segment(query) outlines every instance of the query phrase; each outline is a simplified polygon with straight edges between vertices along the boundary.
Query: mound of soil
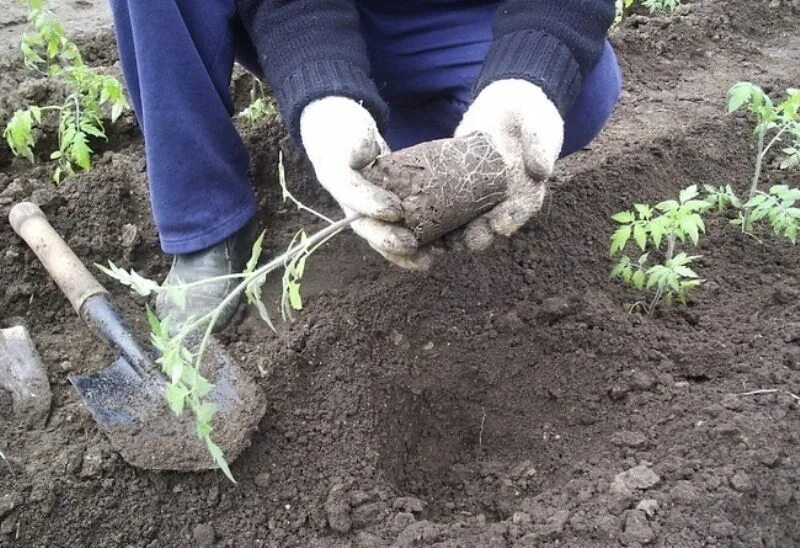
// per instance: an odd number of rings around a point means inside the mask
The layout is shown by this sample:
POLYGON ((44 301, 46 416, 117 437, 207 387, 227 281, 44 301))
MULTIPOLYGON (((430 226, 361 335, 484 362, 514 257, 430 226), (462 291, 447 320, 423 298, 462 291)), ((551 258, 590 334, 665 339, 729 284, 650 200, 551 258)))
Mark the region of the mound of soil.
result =
MULTIPOLYGON (((232 465, 236 486, 217 473, 160 473, 130 468, 112 449, 66 381, 68 373, 102 368, 112 357, 86 330, 33 256, 5 224, 0 224, 0 301, 4 325, 26 323, 48 368, 54 402, 46 427, 30 431, 0 420, 0 544, 11 546, 534 546, 554 544, 573 546, 788 546, 800 544, 800 456, 800 311, 800 256, 796 248, 766 233, 745 239, 721 219, 710 221, 698 269, 707 282, 686 305, 647 318, 625 311, 636 295, 608 280, 609 215, 637 201, 660 201, 692 183, 730 184, 743 191, 752 172, 751 125, 742 118, 724 116, 724 92, 733 82, 748 78, 774 93, 800 82, 800 16, 790 2, 717 1, 685 4, 673 16, 633 16, 612 36, 626 77, 624 98, 610 126, 592 147, 561 164, 545 209, 522 233, 479 256, 452 252, 425 275, 389 267, 352 234, 338 237, 310 262, 304 287, 307 307, 276 336, 250 312, 221 338, 267 393, 268 409, 250 448, 232 465)), ((147 200, 143 148, 130 115, 115 130, 95 169, 54 188, 47 165, 32 166, 0 153, 0 214, 20 199, 35 200, 86 263, 112 261, 158 279, 169 264, 160 254, 147 200)), ((245 127, 270 254, 282 248, 301 225, 313 230, 314 223, 281 201, 275 175, 283 131, 274 121, 245 127)), ((2 113, 43 90, 14 62, 4 60, 2 113)), ((289 166, 290 186, 301 200, 335 216, 339 213, 300 161, 289 166)), ((109 282, 114 297, 143 334, 142 303, 109 282)), ((107 33, 88 40, 97 63, 115 64, 107 33)), ((800 176, 769 169, 768 177, 800 186, 800 176)))

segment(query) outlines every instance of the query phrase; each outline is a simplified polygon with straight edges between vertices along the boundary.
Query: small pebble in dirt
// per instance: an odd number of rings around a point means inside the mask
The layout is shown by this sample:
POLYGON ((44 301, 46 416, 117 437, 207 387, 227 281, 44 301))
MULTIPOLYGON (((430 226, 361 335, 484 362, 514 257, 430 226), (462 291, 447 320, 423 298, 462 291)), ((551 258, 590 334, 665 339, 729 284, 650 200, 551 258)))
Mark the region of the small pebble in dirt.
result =
POLYGON ((561 535, 565 527, 569 520, 570 515, 570 511, 565 509, 558 510, 548 519, 546 523, 541 529, 542 533, 547 536, 553 537, 561 535))
POLYGON ((607 513, 604 513, 597 516, 593 520, 593 524, 599 534, 603 537, 610 539, 615 538, 619 532, 620 528, 620 521, 618 517, 607 513))
POLYGON ((644 499, 637 504, 636 509, 645 513, 648 518, 653 518, 657 512, 659 507, 658 501, 653 499, 644 499))
POLYGON ((646 516, 644 512, 637 510, 630 510, 625 513, 623 523, 623 531, 620 540, 623 545, 643 544, 642 545, 651 543, 655 539, 655 535, 649 524, 646 516))
POLYGON ((610 441, 615 445, 622 447, 638 448, 646 445, 647 439, 645 435, 637 432, 626 431, 622 430, 613 434, 610 441))
POLYGON ((789 482, 786 479, 780 478, 772 485, 772 494, 770 498, 770 503, 773 508, 783 508, 787 506, 791 503, 793 496, 793 490, 789 482))
POLYGON ((532 461, 528 460, 524 460, 515 466, 511 471, 510 476, 515 479, 523 479, 532 478, 537 475, 537 471, 532 461))
POLYGON ((429 545, 439 540, 440 532, 436 524, 426 521, 420 521, 411 524, 405 528, 395 540, 393 547, 402 548, 420 545, 429 545))
POLYGON ((205 547, 213 546, 216 539, 216 534, 212 524, 198 524, 193 527, 192 534, 194 540, 198 546, 205 547))
POLYGON ((404 337, 401 333, 394 329, 393 329, 390 334, 390 338, 394 346, 398 346, 403 342, 404 338, 404 337))
POLYGON ((126 249, 131 249, 136 246, 140 239, 138 226, 134 224, 126 224, 122 227, 120 237, 121 245, 126 249))
POLYGON ((423 501, 414 497, 401 497, 396 499, 395 499, 392 506, 394 510, 400 510, 413 513, 419 513, 423 511, 425 504, 423 501))
POLYGON ((733 488, 741 492, 745 492, 750 491, 753 487, 752 482, 749 476, 743 471, 739 471, 730 478, 730 482, 733 488))
POLYGON ((627 385, 616 384, 611 387, 608 392, 609 397, 614 401, 619 401, 623 399, 628 395, 629 389, 627 385))
POLYGON ((510 333, 515 333, 521 331, 525 328, 525 325, 518 315, 515 311, 511 311, 496 318, 495 325, 498 331, 505 334, 510 333))
POLYGON ((660 482, 660 478, 648 465, 641 464, 637 466, 616 475, 611 487, 612 491, 620 492, 636 490, 645 490, 655 486, 660 482))
POLYGON ((265 488, 271 485, 271 474, 267 472, 263 472, 255 476, 254 480, 254 484, 259 487, 265 488))
POLYGON ((720 520, 712 522, 709 528, 709 532, 714 536, 718 538, 725 538, 733 536, 736 532, 736 527, 733 523, 723 518, 718 519, 720 520))
POLYGON ((218 504, 220 497, 220 492, 218 486, 214 485, 209 490, 207 498, 207 505, 211 507, 215 506, 218 504))
POLYGON ((516 525, 529 525, 531 522, 531 518, 527 513, 523 512, 515 512, 512 517, 512 522, 516 525))
POLYGON ((647 391, 651 389, 655 386, 656 382, 655 376, 645 371, 635 370, 631 376, 630 381, 631 387, 637 390, 643 391, 647 391))
POLYGON ((350 514, 350 507, 346 499, 345 487, 341 484, 337 484, 332 487, 325 504, 325 508, 329 526, 335 531, 342 533, 346 533, 350 531, 352 527, 352 520, 350 514))
POLYGON ((395 527, 400 530, 405 529, 409 525, 415 522, 416 520, 413 514, 409 512, 399 512, 394 516, 393 521, 395 527))
POLYGON ((0 525, 0 535, 10 535, 15 532, 16 528, 16 524, 14 520, 10 519, 3 521, 0 525))
POLYGON ((723 397, 722 402, 722 406, 727 409, 733 411, 737 412, 742 410, 744 405, 741 397, 730 394, 723 397))
POLYGON ((348 501, 351 506, 355 507, 366 503, 370 501, 374 498, 371 494, 365 491, 361 490, 355 490, 348 493, 348 501))
POLYGON ((763 454, 761 455, 759 459, 762 464, 770 468, 777 466, 781 461, 781 456, 779 450, 772 448, 773 449, 767 448, 763 454))
POLYGON ((354 508, 351 513, 351 519, 355 528, 362 528, 379 522, 384 520, 388 509, 385 503, 380 501, 364 504, 354 508))
POLYGON ((86 450, 83 456, 80 474, 80 478, 93 478, 98 476, 102 470, 103 460, 103 452, 101 447, 97 446, 92 446, 86 450))
POLYGON ((574 313, 575 310, 570 301, 563 297, 550 297, 543 301, 537 315, 540 322, 554 323, 564 318, 569 315, 574 313))
POLYGON ((5 493, 0 499, 0 519, 4 519, 7 515, 21 504, 21 500, 20 496, 16 493, 5 493))
POLYGON ((358 533, 355 539, 355 546, 359 548, 379 548, 384 547, 388 545, 384 540, 377 536, 367 532, 363 531, 358 533))
POLYGON ((691 504, 695 502, 699 499, 699 494, 697 490, 690 481, 682 480, 677 482, 675 486, 671 489, 670 494, 673 501, 677 503, 687 504, 691 504))

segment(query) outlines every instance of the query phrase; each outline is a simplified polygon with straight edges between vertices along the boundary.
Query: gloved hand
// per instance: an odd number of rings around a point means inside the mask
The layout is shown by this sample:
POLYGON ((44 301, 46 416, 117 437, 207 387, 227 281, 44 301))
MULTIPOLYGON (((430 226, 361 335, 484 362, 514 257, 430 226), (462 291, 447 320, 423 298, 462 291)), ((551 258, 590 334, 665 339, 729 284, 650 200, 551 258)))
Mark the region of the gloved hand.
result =
POLYGON ((402 207, 400 199, 395 195, 367 181, 358 172, 380 155, 389 153, 389 148, 379 133, 375 120, 365 108, 355 101, 344 97, 330 96, 315 101, 306 106, 301 114, 300 129, 302 143, 319 182, 334 198, 347 216, 360 212, 364 217, 352 223, 352 229, 388 260, 402 267, 417 270, 427 269, 430 264, 430 258, 427 252, 418 250, 416 240, 411 231, 395 223, 402 220, 402 207))
POLYGON ((539 87, 527 81, 516 79, 507 79, 494 82, 483 89, 464 115, 455 133, 456 138, 476 132, 482 132, 487 135, 510 169, 511 174, 508 183, 508 198, 489 211, 467 224, 463 232, 463 242, 470 250, 479 251, 488 247, 497 233, 508 237, 515 232, 540 210, 546 194, 545 182, 552 172, 562 146, 564 130, 562 117, 555 106, 539 87))

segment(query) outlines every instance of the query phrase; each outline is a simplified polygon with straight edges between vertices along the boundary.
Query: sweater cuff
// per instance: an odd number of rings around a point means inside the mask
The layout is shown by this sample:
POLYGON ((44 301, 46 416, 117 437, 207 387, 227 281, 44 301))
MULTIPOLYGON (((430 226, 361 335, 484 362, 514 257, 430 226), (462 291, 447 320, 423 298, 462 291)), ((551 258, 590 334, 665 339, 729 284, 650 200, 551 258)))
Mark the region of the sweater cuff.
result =
POLYGON ((540 31, 520 31, 503 36, 494 42, 487 56, 473 92, 474 97, 485 87, 495 81, 505 79, 520 79, 528 81, 540 87, 564 117, 575 100, 580 89, 582 80, 579 66, 569 48, 554 37, 540 31))
POLYGON ((313 101, 329 96, 341 96, 360 102, 375 119, 380 130, 384 129, 388 114, 388 107, 380 96, 374 83, 362 69, 346 61, 324 60, 306 64, 288 76, 281 85, 277 86, 277 100, 280 107, 290 135, 294 138, 296 143, 301 143, 300 134, 300 119, 303 109, 313 101))

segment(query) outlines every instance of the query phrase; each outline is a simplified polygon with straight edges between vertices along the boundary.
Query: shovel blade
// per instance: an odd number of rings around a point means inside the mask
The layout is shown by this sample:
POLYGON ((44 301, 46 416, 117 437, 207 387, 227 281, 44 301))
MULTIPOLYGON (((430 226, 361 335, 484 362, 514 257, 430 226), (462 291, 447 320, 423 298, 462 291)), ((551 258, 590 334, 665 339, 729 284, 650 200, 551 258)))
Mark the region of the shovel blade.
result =
MULTIPOLYGON (((218 468, 209 453, 205 442, 197 437, 194 419, 188 410, 178 417, 169 409, 164 396, 164 382, 158 377, 144 376, 123 357, 119 357, 111 366, 90 375, 74 376, 70 379, 96 421, 105 431, 112 445, 130 465, 146 469, 194 471, 218 468)), ((211 438, 223 451, 228 462, 232 462, 249 444, 250 437, 260 421, 266 408, 263 392, 240 368, 232 364, 224 348, 212 342, 206 355, 204 375, 215 386, 205 399, 217 405, 211 438)))
POLYGON ((157 407, 163 397, 158 394, 156 390, 151 389, 125 359, 120 357, 110 366, 96 373, 88 375, 71 376, 69 380, 78 392, 97 423, 104 428, 138 428, 138 419, 143 410, 157 407))

